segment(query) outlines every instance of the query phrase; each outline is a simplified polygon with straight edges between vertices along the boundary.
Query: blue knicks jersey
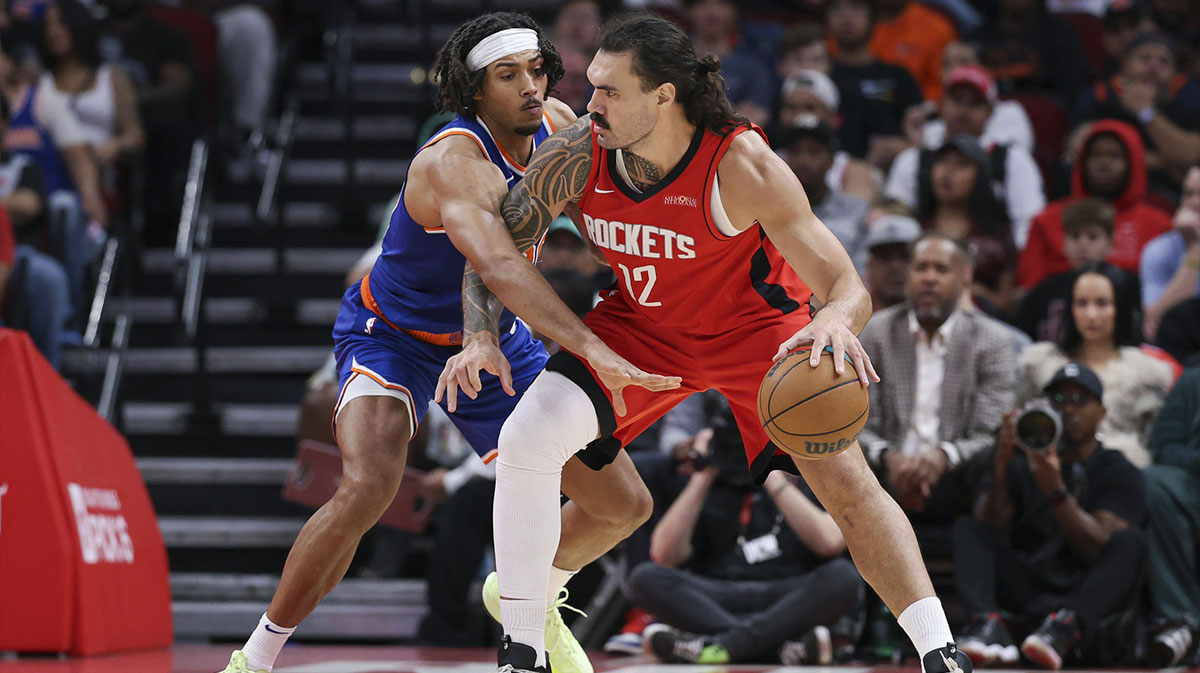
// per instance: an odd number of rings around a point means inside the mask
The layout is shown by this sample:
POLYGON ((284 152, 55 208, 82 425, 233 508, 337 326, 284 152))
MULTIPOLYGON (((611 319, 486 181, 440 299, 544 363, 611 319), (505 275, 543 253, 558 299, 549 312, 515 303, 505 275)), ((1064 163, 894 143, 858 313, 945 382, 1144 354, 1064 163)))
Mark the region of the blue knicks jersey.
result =
MULTIPOLYGON (((391 216, 390 223, 382 242, 382 251, 371 272, 361 283, 362 304, 397 328, 425 341, 447 345, 460 345, 462 326, 462 273, 466 260, 449 239, 443 228, 424 227, 407 212, 404 202, 405 186, 391 216)), ((473 139, 505 176, 510 189, 524 176, 524 167, 513 160, 495 142, 485 124, 477 118, 469 120, 460 115, 430 138, 418 152, 451 135, 464 135, 473 139)), ((535 148, 555 131, 544 112, 542 125, 532 138, 535 148)), ((506 309, 500 318, 500 329, 505 331, 511 328, 515 316, 506 309)))

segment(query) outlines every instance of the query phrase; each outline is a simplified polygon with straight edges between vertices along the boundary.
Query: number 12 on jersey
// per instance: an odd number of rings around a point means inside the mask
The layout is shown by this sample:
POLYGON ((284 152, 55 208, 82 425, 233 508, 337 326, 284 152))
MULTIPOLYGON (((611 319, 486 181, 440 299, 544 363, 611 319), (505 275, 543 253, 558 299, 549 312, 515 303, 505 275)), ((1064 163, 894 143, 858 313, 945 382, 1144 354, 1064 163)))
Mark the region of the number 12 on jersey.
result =
POLYGON ((661 302, 648 300, 657 279, 656 268, 652 265, 647 265, 636 267, 631 270, 624 264, 617 263, 624 277, 625 283, 632 294, 635 290, 635 283, 646 282, 640 293, 636 295, 637 300, 640 305, 651 307, 662 306, 661 302))

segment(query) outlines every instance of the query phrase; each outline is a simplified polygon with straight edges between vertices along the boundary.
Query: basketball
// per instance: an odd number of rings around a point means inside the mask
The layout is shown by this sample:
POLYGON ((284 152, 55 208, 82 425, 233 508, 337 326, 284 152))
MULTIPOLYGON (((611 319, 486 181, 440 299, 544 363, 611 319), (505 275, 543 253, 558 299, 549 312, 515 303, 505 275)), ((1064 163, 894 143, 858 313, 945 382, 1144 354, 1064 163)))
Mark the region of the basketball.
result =
POLYGON ((772 366, 763 379, 758 395, 758 412, 764 429, 776 446, 793 456, 804 459, 819 460, 841 452, 852 445, 867 421, 869 410, 868 392, 860 383, 853 365, 847 356, 844 371, 840 376, 835 372, 832 349, 827 347, 822 351, 819 365, 814 369, 809 363, 811 348, 805 347, 791 352, 772 366))

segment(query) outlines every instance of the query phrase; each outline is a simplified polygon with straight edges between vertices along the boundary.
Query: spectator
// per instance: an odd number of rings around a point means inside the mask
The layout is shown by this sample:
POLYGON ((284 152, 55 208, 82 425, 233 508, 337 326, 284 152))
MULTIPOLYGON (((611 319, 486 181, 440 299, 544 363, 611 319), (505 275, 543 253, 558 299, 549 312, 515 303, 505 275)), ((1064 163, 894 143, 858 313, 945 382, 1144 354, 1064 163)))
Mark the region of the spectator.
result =
POLYGON ((1176 304, 1200 293, 1200 164, 1191 168, 1184 178, 1182 199, 1173 219, 1173 230, 1160 235, 1148 243, 1142 251, 1140 264, 1141 288, 1141 301, 1145 311, 1144 332, 1148 340, 1152 340, 1162 316, 1176 304))
POLYGON ((1144 146, 1135 129, 1127 124, 1112 119, 1094 123, 1084 138, 1073 167, 1070 195, 1051 203, 1033 219, 1027 243, 1021 254, 1017 271, 1017 282, 1022 287, 1031 288, 1047 276, 1069 270, 1070 263, 1063 253, 1062 215, 1066 206, 1085 197, 1092 196, 1111 203, 1116 211, 1113 233, 1113 250, 1107 261, 1136 274, 1142 249, 1149 241, 1170 228, 1170 218, 1162 211, 1145 203, 1147 180, 1144 146))
POLYGON ((1133 38, 1143 31, 1143 19, 1140 4, 1133 0, 1115 0, 1103 13, 1101 38, 1104 54, 1104 66, 1099 74, 1103 78, 1111 77, 1117 72, 1133 38))
POLYGON ((17 244, 7 210, 0 206, 0 325, 26 330, 35 345, 50 364, 57 369, 60 365, 62 334, 70 309, 68 283, 66 274, 56 260, 39 252, 31 246, 17 244))
POLYGON ((925 99, 938 100, 942 92, 942 54, 947 44, 957 39, 958 32, 954 24, 940 12, 914 0, 878 0, 878 16, 870 43, 871 52, 881 61, 902 66, 913 76, 920 87, 925 99))
POLYGON ((870 224, 863 246, 867 253, 866 269, 863 275, 866 286, 872 297, 873 312, 877 312, 905 301, 911 254, 911 246, 922 234, 920 226, 913 218, 902 215, 887 214, 878 218, 870 224))
POLYGON ((949 523, 969 506, 970 490, 964 479, 970 465, 984 453, 999 426, 1002 413, 1014 402, 1014 377, 1012 339, 999 323, 977 312, 960 309, 961 298, 971 279, 969 255, 962 243, 938 234, 927 234, 913 244, 912 265, 907 281, 907 301, 875 313, 860 337, 883 381, 869 388, 872 411, 859 442, 884 483, 913 520, 936 524, 949 523))
POLYGON ((783 34, 779 47, 779 55, 776 66, 776 73, 780 81, 784 81, 805 71, 814 70, 828 75, 832 67, 824 27, 810 23, 801 23, 790 28, 783 34))
POLYGON ((931 156, 928 170, 922 172, 919 185, 917 218, 925 229, 967 243, 972 251, 974 273, 971 297, 989 313, 1007 315, 1011 309, 1014 283, 1013 274, 1017 257, 1008 220, 991 187, 993 180, 989 157, 971 136, 957 134, 931 156))
MULTIPOLYGON (((1063 250, 1073 270, 1049 276, 1043 280, 1023 298, 1015 316, 1015 324, 1034 340, 1041 341, 1055 341, 1063 328, 1064 316, 1068 309, 1071 290, 1077 271, 1088 265, 1103 262, 1112 252, 1112 230, 1115 212, 1110 204, 1099 199, 1089 197, 1067 206, 1063 214, 1064 241, 1063 250)), ((1122 289, 1130 295, 1126 300, 1132 305, 1138 305, 1137 278, 1132 276, 1122 289)))
MULTIPOLYGON (((769 136, 778 139, 786 135, 801 115, 815 115, 833 129, 837 129, 840 123, 839 109, 840 95, 832 80, 822 72, 814 70, 801 70, 784 81, 780 93, 780 104, 778 114, 779 125, 769 136)), ((826 183, 830 189, 843 192, 870 201, 878 194, 882 183, 880 171, 864 161, 853 157, 840 147, 835 152, 832 163, 825 176, 826 183)))
POLYGON ((1187 654, 1192 651, 1197 635, 1196 626, 1200 617, 1200 558, 1197 543, 1200 539, 1200 366, 1193 365, 1183 373, 1167 397, 1151 434, 1149 446, 1154 462, 1145 472, 1149 513, 1147 535, 1149 545, 1147 582, 1152 617, 1158 617, 1158 628, 1147 651, 1146 665, 1157 669, 1180 665, 1187 654))
POLYGON ((1122 452, 1129 461, 1140 468, 1151 463, 1146 443, 1153 421, 1173 380, 1172 368, 1166 362, 1144 352, 1137 347, 1139 333, 1129 292, 1121 287, 1129 281, 1125 273, 1106 263, 1086 266, 1077 273, 1071 289, 1070 310, 1065 314, 1064 327, 1057 342, 1042 342, 1030 346, 1021 357, 1018 404, 1034 398, 1056 371, 1069 362, 1086 365, 1100 377, 1108 394, 1103 403, 1108 411, 1099 427, 1107 447, 1122 452))
POLYGON ((651 540, 651 561, 637 566, 629 578, 634 603, 656 615, 664 624, 645 629, 646 648, 664 662, 712 664, 761 661, 788 655, 797 648, 787 644, 807 638, 806 657, 789 663, 830 663, 829 625, 850 611, 863 593, 863 581, 844 554, 846 547, 840 530, 803 482, 795 484, 781 472, 771 473, 762 487, 752 486, 741 462, 743 449, 731 422, 718 422, 708 447, 708 464, 692 473, 685 487, 654 528, 651 540))
POLYGON ((841 131, 842 147, 855 157, 865 158, 874 166, 884 170, 909 143, 902 128, 906 113, 922 102, 920 90, 911 74, 902 67, 881 62, 870 51, 870 41, 876 17, 874 0, 832 0, 826 7, 826 23, 836 51, 831 75, 841 94, 843 121, 841 131))
POLYGON ((1058 369, 1042 389, 1062 420, 1062 431, 1045 451, 1021 450, 1016 438, 1017 409, 1006 413, 995 445, 993 477, 974 518, 963 517, 955 524, 953 553, 955 586, 972 621, 957 638, 959 647, 978 665, 1017 662, 1017 648, 999 611, 1044 622, 1022 642, 1020 653, 1041 668, 1059 669, 1077 645, 1084 645, 1103 620, 1130 607, 1140 590, 1147 543, 1139 529, 1146 515, 1145 478, 1124 456, 1100 443, 1097 431, 1106 412, 1103 387, 1095 373, 1082 365, 1070 364, 1058 369))
POLYGON ((277 65, 278 39, 272 19, 260 5, 239 0, 218 1, 211 17, 217 31, 217 57, 222 86, 221 93, 228 97, 234 136, 238 149, 252 145, 265 131, 277 65))
POLYGON ((552 29, 554 43, 560 52, 567 48, 576 50, 585 56, 589 62, 599 47, 602 12, 598 0, 569 0, 558 7, 552 29))
MULTIPOLYGON (((987 151, 991 190, 1002 200, 1012 231, 1010 237, 1018 249, 1024 245, 1031 219, 1044 208, 1045 202, 1041 174, 1029 151, 1017 146, 987 141, 983 136, 998 104, 995 85, 988 74, 977 66, 967 66, 948 72, 944 94, 938 106, 938 115, 944 126, 944 137, 966 135, 976 139, 987 151)), ((920 177, 927 171, 938 145, 923 149, 916 147, 907 149, 898 156, 890 169, 884 193, 917 208, 920 177)))
POLYGON ((768 123, 772 102, 771 98, 772 82, 769 72, 757 56, 747 47, 741 43, 739 32, 739 7, 733 0, 688 0, 687 4, 692 38, 697 54, 714 54, 721 59, 720 73, 725 80, 728 96, 737 112, 756 124, 763 125, 768 123))
POLYGON ((1149 25, 1154 29, 1162 31, 1171 36, 1179 46, 1177 54, 1182 70, 1195 76, 1200 65, 1196 58, 1200 55, 1200 14, 1195 3, 1189 0, 1149 0, 1146 4, 1146 18, 1149 25))
MULTIPOLYGON (((1113 119, 1125 122, 1138 131, 1146 148, 1145 164, 1149 171, 1149 189, 1173 200, 1178 198, 1180 181, 1187 169, 1200 162, 1200 83, 1189 79, 1178 70, 1175 41, 1163 32, 1141 33, 1131 40, 1116 75, 1085 92, 1072 115, 1072 126, 1101 119, 1113 119)), ((1085 127, 1076 133, 1091 134, 1085 127)))
MULTIPOLYGON (((566 44, 558 49, 563 62, 564 76, 555 84, 554 95, 565 103, 578 114, 584 114, 588 103, 593 93, 593 88, 586 75, 587 68, 590 63, 590 58, 580 51, 566 44)), ((449 119, 442 121, 442 126, 449 119)))
POLYGON ((44 61, 48 71, 40 80, 38 87, 44 98, 56 98, 54 106, 68 108, 73 111, 84 137, 101 166, 109 171, 107 178, 112 179, 111 168, 124 156, 142 151, 145 140, 132 82, 123 68, 102 63, 99 50, 100 26, 85 7, 72 0, 64 0, 49 7, 46 12, 44 61))
POLYGON ((1165 314, 1155 335, 1155 343, 1179 362, 1186 365, 1195 360, 1200 351, 1200 296, 1181 302, 1165 314))
POLYGON ((128 72, 133 82, 146 135, 146 201, 147 233, 152 242, 170 238, 172 231, 164 224, 177 222, 191 141, 195 136, 202 107, 195 73, 193 53, 187 35, 176 28, 151 18, 145 10, 145 0, 101 0, 108 11, 106 27, 112 37, 102 42, 101 49, 106 61, 118 63, 128 72))
MULTIPOLYGON (((982 145, 988 147, 997 145, 1018 146, 1032 154, 1035 148, 1035 136, 1029 116, 1019 102, 1011 100, 990 100, 991 110, 979 138, 982 145)), ((972 66, 981 69, 981 64, 976 53, 972 47, 961 41, 955 41, 948 44, 942 55, 942 78, 948 78, 951 73, 961 67, 972 66)), ((940 147, 946 136, 946 122, 939 117, 925 123, 922 133, 925 147, 940 147)), ((963 104, 957 113, 969 114, 972 106, 963 104)), ((977 103, 973 97, 968 103, 977 103)))
POLYGON ((801 114, 793 120, 793 125, 782 139, 781 152, 784 159, 803 186, 815 214, 837 237, 861 273, 866 263, 866 252, 862 245, 866 232, 865 218, 870 204, 866 201, 827 185, 827 175, 833 166, 837 150, 837 139, 831 126, 813 114, 801 114))
POLYGON ((1088 82, 1089 68, 1080 39, 1074 27, 1045 10, 1043 0, 999 0, 996 21, 981 28, 971 39, 979 43, 980 60, 996 80, 1001 90, 1006 94, 1032 92, 1056 95, 1065 103, 1074 99, 1075 93, 1088 82))

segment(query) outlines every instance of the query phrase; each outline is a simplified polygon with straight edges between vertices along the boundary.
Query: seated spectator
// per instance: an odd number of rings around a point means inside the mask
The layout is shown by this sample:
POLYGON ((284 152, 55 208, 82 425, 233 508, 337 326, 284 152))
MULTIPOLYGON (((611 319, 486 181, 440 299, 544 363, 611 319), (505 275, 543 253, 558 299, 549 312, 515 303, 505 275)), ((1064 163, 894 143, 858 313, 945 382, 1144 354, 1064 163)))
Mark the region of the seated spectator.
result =
POLYGON ((861 273, 865 266, 866 256, 862 243, 866 234, 866 216, 869 206, 867 201, 844 193, 839 189, 829 187, 826 180, 837 152, 837 140, 834 129, 815 115, 803 114, 794 119, 792 126, 781 139, 781 154, 803 186, 814 213, 837 237, 861 273))
POLYGON ((1140 529, 1146 514, 1145 477, 1119 452, 1110 449, 1098 439, 1098 428, 1106 412, 1103 387, 1095 373, 1082 365, 1070 364, 1057 370, 1044 387, 1044 394, 1063 420, 1061 433, 1044 452, 1021 449, 1015 427, 1020 410, 1007 412, 995 444, 991 482, 973 518, 965 515, 955 523, 953 552, 955 588, 972 620, 957 637, 959 647, 978 665, 1016 663, 1018 652, 1001 610, 1021 619, 1043 620, 1022 643, 1019 653, 1038 667, 1059 670, 1077 646, 1086 645, 1104 619, 1130 608, 1139 594, 1147 544, 1140 529))
POLYGON ((863 593, 863 581, 849 559, 843 556, 846 546, 840 530, 803 482, 795 484, 782 472, 771 473, 762 487, 752 486, 742 461, 743 450, 732 421, 718 423, 707 448, 707 465, 696 470, 653 530, 650 551, 652 560, 633 568, 629 581, 633 602, 656 616, 663 624, 648 626, 643 634, 647 649, 664 662, 712 664, 771 661, 782 655, 792 664, 829 664, 831 651, 828 626, 853 609, 863 593))
POLYGON ((969 244, 974 262, 972 298, 980 307, 993 314, 1006 315, 1010 312, 1014 285, 1013 279, 1017 256, 1008 220, 991 187, 993 180, 989 157, 971 136, 957 135, 931 155, 929 169, 922 173, 919 184, 917 218, 925 229, 969 244))
POLYGON ((1104 402, 1108 412, 1099 426, 1107 447, 1121 452, 1136 466, 1145 468, 1151 461, 1145 444, 1155 417, 1174 378, 1171 365, 1137 348, 1139 332, 1129 291, 1120 289, 1129 281, 1125 273, 1106 263, 1087 266, 1077 272, 1071 289, 1070 310, 1064 315, 1064 326, 1057 342, 1041 342, 1028 347, 1020 359, 1019 404, 1034 398, 1056 371, 1069 362, 1086 365, 1100 377, 1107 392, 1104 402))
POLYGON ((1072 267, 1063 252, 1062 214, 1066 206, 1089 195, 1113 204, 1116 211, 1113 232, 1113 250, 1107 261, 1136 275, 1142 249, 1153 238, 1170 229, 1170 218, 1166 213, 1146 203, 1147 178, 1144 146, 1134 127, 1119 121, 1105 120, 1093 124, 1085 137, 1073 166, 1070 195, 1051 203, 1033 219, 1027 243, 1021 254, 1017 270, 1017 284, 1028 289, 1050 275, 1067 271, 1072 267))
MULTIPOLYGON (((1032 154, 1035 148, 1035 135, 1031 120, 1024 108, 1019 102, 1011 100, 990 100, 991 108, 990 113, 979 137, 980 144, 986 147, 1001 145, 1020 147, 1032 154)), ((942 76, 944 80, 954 71, 961 67, 972 66, 978 68, 982 67, 977 54, 971 46, 961 41, 953 41, 946 46, 942 56, 942 76)), ((922 133, 924 146, 933 148, 941 146, 946 136, 946 123, 940 116, 925 123, 922 133)), ((965 112, 970 107, 965 105, 959 113, 965 112)))
POLYGON ((873 311, 877 312, 905 301, 911 255, 911 246, 923 234, 920 226, 913 218, 902 215, 886 214, 871 223, 866 237, 863 242, 863 247, 867 252, 867 260, 863 276, 865 284, 872 298, 873 311))
MULTIPOLYGON (((786 79, 781 87, 778 114, 778 127, 769 135, 778 141, 786 136, 802 115, 814 115, 836 131, 840 124, 839 108, 840 94, 830 78, 818 70, 801 71, 786 79)), ((830 189, 848 194, 869 201, 875 198, 882 185, 882 176, 880 171, 863 160, 856 159, 839 147, 834 154, 832 163, 825 176, 825 181, 830 189)))
POLYGON ((56 260, 38 251, 31 246, 18 244, 6 209, 0 207, 0 325, 28 332, 34 344, 50 364, 57 369, 60 365, 62 334, 70 309, 67 275, 56 260))
POLYGON ((1200 55, 1200 13, 1196 4, 1187 0, 1148 0, 1146 4, 1146 20, 1148 25, 1171 36, 1179 46, 1178 57, 1182 72, 1190 72, 1194 77, 1200 69, 1200 64, 1197 60, 1200 55))
POLYGON ((881 62, 871 53, 870 42, 876 17, 874 1, 870 0, 832 0, 826 7, 826 23, 835 51, 831 76, 841 93, 843 122, 841 129, 842 147, 855 157, 865 158, 877 168, 885 169, 900 152, 910 144, 904 132, 903 122, 908 111, 922 102, 920 90, 912 75, 902 67, 881 62))
POLYGON ((567 47, 578 51, 587 57, 589 61, 599 47, 600 43, 602 12, 600 3, 596 0, 569 0, 558 5, 552 27, 553 41, 560 52, 567 47))
POLYGON ((132 82, 123 68, 102 63, 99 48, 100 26, 85 7, 72 0, 64 0, 49 7, 46 13, 44 61, 48 71, 41 78, 38 87, 44 97, 60 99, 51 105, 70 108, 74 113, 85 140, 92 149, 100 165, 108 170, 109 192, 114 192, 111 169, 121 157, 142 151, 145 140, 132 82))
POLYGON ((1063 103, 1073 100, 1076 92, 1087 83, 1090 70, 1080 38, 1073 26, 1047 11, 1040 0, 999 0, 997 20, 982 27, 971 38, 979 44, 980 61, 992 74, 1004 94, 1032 92, 1061 96, 1063 103))
POLYGON ((698 55, 713 54, 721 59, 720 73, 725 81, 728 96, 737 113, 760 125, 768 124, 772 104, 771 95, 773 84, 769 71, 760 60, 746 45, 740 44, 739 25, 739 6, 732 0, 687 0, 688 16, 695 49, 698 55))
POLYGON ((128 72, 133 83, 146 136, 146 198, 147 234, 150 241, 169 240, 173 233, 170 226, 177 222, 191 144, 199 124, 202 106, 196 78, 193 52, 187 35, 180 30, 150 17, 145 8, 146 0, 102 0, 108 11, 105 27, 112 37, 102 42, 101 49, 106 61, 118 63, 128 72))
POLYGON ((1103 11, 1101 40, 1104 52, 1104 65, 1099 75, 1103 78, 1112 77, 1118 70, 1132 40, 1145 29, 1140 3, 1133 0, 1115 0, 1103 11))
POLYGON ((1165 314, 1155 335, 1155 344, 1163 349, 1179 362, 1186 365, 1195 361, 1200 353, 1200 296, 1179 303, 1165 314))
POLYGON ((1147 581, 1151 614, 1157 627, 1143 664, 1154 669, 1181 665, 1188 654, 1194 654, 1200 613, 1200 511, 1200 366, 1193 365, 1182 374, 1166 399, 1150 436, 1149 447, 1154 463, 1145 472, 1149 514, 1147 532, 1149 546, 1147 581))
POLYGON ((1146 244, 1141 254, 1140 268, 1141 288, 1141 302, 1145 312, 1144 334, 1151 341, 1163 315, 1175 305, 1200 293, 1200 164, 1190 169, 1184 179, 1182 199, 1173 219, 1173 230, 1160 235, 1146 244))
MULTIPOLYGON (((1036 341, 1055 341, 1063 328, 1064 317, 1068 310, 1070 295, 1077 271, 1088 265, 1102 262, 1111 255, 1113 244, 1113 227, 1115 211, 1108 202, 1090 197, 1071 204, 1064 209, 1062 218, 1064 234, 1063 251, 1071 266, 1071 270, 1048 276, 1024 296, 1014 316, 1015 325, 1036 341)), ((1122 289, 1131 295, 1125 300, 1131 305, 1138 305, 1141 299, 1137 295, 1137 278, 1131 276, 1122 289)))
POLYGON ((926 234, 913 245, 912 265, 907 281, 908 301, 876 313, 862 332, 861 340, 883 382, 869 387, 872 412, 859 440, 869 460, 911 519, 935 524, 948 523, 969 507, 970 490, 964 478, 970 464, 985 452, 999 426, 1002 413, 1012 406, 1014 396, 1013 339, 1001 324, 976 311, 961 310, 961 297, 970 283, 971 269, 969 255, 962 243, 938 234, 926 234))
POLYGON ((220 94, 227 99, 237 149, 250 148, 265 131, 277 66, 278 40, 275 27, 270 16, 262 6, 242 0, 209 0, 206 4, 217 33, 217 57, 220 79, 220 94))
POLYGON ((941 58, 946 45, 958 38, 958 32, 954 24, 944 15, 920 2, 912 0, 878 0, 878 16, 870 43, 871 52, 881 61, 902 66, 915 78, 925 99, 938 100, 942 92, 942 75, 941 58))
MULTIPOLYGON (((1044 208, 1045 202, 1041 174, 1035 161, 1028 150, 1012 145, 986 143, 983 136, 997 102, 995 85, 988 74, 977 66, 967 66, 948 72, 944 94, 938 106, 938 117, 944 124, 944 138, 967 134, 986 149, 991 178, 990 187, 995 196, 1001 200, 1012 230, 1010 238, 1018 249, 1024 245, 1031 219, 1044 208)), ((917 207, 920 180, 930 164, 935 150, 942 145, 929 148, 910 147, 898 156, 890 169, 884 191, 888 196, 917 207)))
MULTIPOLYGON (((1072 114, 1072 126, 1103 119, 1118 119, 1136 129, 1145 145, 1150 190, 1174 201, 1178 198, 1180 182, 1186 170, 1200 162, 1200 83, 1180 73, 1177 62, 1177 45, 1173 39, 1160 31, 1138 34, 1130 42, 1117 74, 1086 91, 1072 114)), ((1078 133, 1091 133, 1082 129, 1078 133)))
POLYGON ((832 65, 828 49, 826 33, 822 26, 810 23, 800 23, 788 29, 782 36, 779 47, 779 55, 776 65, 776 74, 781 82, 807 71, 814 70, 829 75, 832 65))

